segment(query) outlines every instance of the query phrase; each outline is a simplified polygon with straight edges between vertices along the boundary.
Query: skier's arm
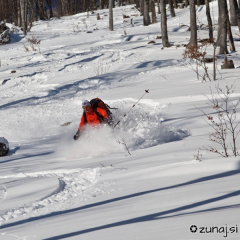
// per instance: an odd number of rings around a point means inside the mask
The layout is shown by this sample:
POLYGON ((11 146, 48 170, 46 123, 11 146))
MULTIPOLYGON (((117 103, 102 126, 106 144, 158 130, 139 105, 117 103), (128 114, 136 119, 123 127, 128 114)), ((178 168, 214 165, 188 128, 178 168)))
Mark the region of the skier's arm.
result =
POLYGON ((81 120, 79 126, 78 130, 79 132, 85 123, 84 116, 82 114, 81 120))
POLYGON ((97 109, 97 110, 104 118, 103 123, 107 123, 108 125, 112 127, 114 124, 111 114, 108 115, 107 111, 100 108, 97 109))
POLYGON ((78 139, 80 135, 80 131, 84 124, 85 124, 84 118, 82 115, 81 119, 78 130, 74 136, 73 138, 74 140, 78 140, 78 139))
POLYGON ((103 109, 99 108, 97 108, 97 112, 106 119, 108 119, 107 111, 103 109))

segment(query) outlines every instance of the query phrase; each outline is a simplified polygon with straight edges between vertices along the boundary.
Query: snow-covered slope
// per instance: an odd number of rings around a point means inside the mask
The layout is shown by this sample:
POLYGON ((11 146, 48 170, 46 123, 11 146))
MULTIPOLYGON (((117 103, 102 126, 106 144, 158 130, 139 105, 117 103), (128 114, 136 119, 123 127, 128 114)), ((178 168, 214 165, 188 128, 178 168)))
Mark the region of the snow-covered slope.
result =
MULTIPOLYGON (((239 204, 240 195, 239 184, 240 163, 238 157, 225 158, 200 150, 202 162, 195 159, 199 149, 209 145, 208 134, 212 130, 203 119, 200 110, 212 112, 203 93, 208 96, 218 83, 221 87, 235 83, 235 98, 240 96, 240 87, 238 83, 240 60, 238 53, 240 46, 239 42, 235 42, 238 51, 230 54, 236 68, 232 70, 221 70, 217 82, 200 82, 194 72, 183 66, 182 55, 184 48, 182 44, 189 42, 190 34, 182 24, 189 25, 189 9, 177 9, 175 18, 168 17, 169 39, 175 45, 167 49, 162 49, 162 41, 156 37, 161 35, 159 22, 146 27, 142 25, 142 18, 132 5, 114 9, 114 31, 108 32, 108 10, 97 11, 87 18, 85 13, 35 23, 27 38, 35 38, 41 41, 35 52, 20 32, 13 35, 12 43, 0 47, 1 64, 0 73, 0 137, 5 137, 10 143, 10 154, 0 159, 0 239, 8 240, 13 239, 122 239, 169 239, 221 239, 225 237, 232 239, 240 239, 239 204), (108 127, 97 129, 89 128, 75 143, 73 136, 77 130, 82 111, 81 100, 99 97, 112 107, 119 108, 113 111, 115 121, 122 120, 113 133, 108 127), (150 91, 132 110, 126 118, 122 117, 144 93, 146 88, 150 91), (122 19, 122 13, 133 17, 133 26, 130 19, 122 19), (206 228, 209 233, 200 233, 201 227, 206 228), (100 12, 101 20, 96 20, 96 13, 100 12), (131 154, 128 153, 123 141, 125 142, 131 154), (156 44, 147 44, 153 39, 156 44)), ((205 7, 198 7, 197 12, 199 22, 206 24, 205 7)), ((217 23, 217 0, 211 3, 212 19, 217 23)), ((207 38, 209 33, 205 30, 199 30, 199 38, 207 38)), ((238 33, 237 28, 232 27, 233 34, 238 33)), ((209 48, 207 54, 212 55, 213 49, 209 48)), ((208 69, 212 74, 212 64, 208 69)), ((223 59, 219 58, 219 65, 223 59)))

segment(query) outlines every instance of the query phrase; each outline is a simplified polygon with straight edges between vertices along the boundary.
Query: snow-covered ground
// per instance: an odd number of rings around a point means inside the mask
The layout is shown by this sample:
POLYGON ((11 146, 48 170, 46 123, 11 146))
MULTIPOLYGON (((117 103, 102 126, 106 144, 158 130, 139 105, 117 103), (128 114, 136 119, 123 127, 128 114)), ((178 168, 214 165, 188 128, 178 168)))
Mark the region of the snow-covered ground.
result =
MULTIPOLYGON (((212 130, 203 119, 200 109, 212 113, 212 109, 207 103, 206 95, 211 95, 210 86, 214 92, 216 83, 223 88, 234 83, 236 88, 234 98, 240 97, 240 85, 238 81, 240 71, 239 42, 235 42, 238 51, 230 54, 236 68, 231 70, 219 70, 217 82, 200 82, 193 71, 183 66, 182 55, 184 48, 182 44, 188 43, 191 34, 181 24, 189 25, 189 9, 177 9, 175 18, 168 17, 169 39, 175 46, 163 50, 161 40, 156 37, 161 35, 159 22, 146 27, 142 25, 142 18, 132 5, 114 9, 114 31, 108 32, 108 10, 97 11, 87 18, 85 13, 53 20, 36 22, 27 37, 42 41, 35 52, 20 32, 13 35, 11 44, 0 46, 1 69, 0 67, 0 137, 5 137, 10 142, 10 154, 0 159, 0 240, 19 239, 25 240, 36 239, 102 239, 120 240, 125 239, 151 240, 160 239, 168 240, 207 239, 240 239, 240 192, 239 185, 240 161, 239 157, 224 158, 200 149, 201 161, 195 159, 199 149, 212 144, 207 136, 212 130), (77 130, 82 111, 81 100, 99 97, 112 107, 119 108, 113 111, 115 121, 122 120, 113 132, 107 127, 96 129, 89 128, 75 143, 73 136, 77 130), (146 89, 150 90, 125 119, 121 118, 144 93, 146 89), (133 17, 133 26, 130 19, 122 19, 122 13, 133 17), (124 145, 118 142, 125 141, 131 154, 129 155, 124 145), (96 20, 96 12, 100 13, 101 20, 96 20), (156 44, 148 44, 153 39, 156 44)), ((198 7, 197 14, 199 23, 206 23, 205 7, 198 7)), ((212 18, 217 22, 217 1, 211 3, 212 18)), ((209 33, 205 30, 198 30, 199 38, 207 38, 209 33)), ((232 27, 234 38, 238 39, 238 28, 232 27)), ((213 49, 208 48, 208 54, 212 55, 213 49)), ((209 70, 212 75, 212 65, 209 63, 209 70)), ((223 59, 218 58, 219 66, 223 59)))

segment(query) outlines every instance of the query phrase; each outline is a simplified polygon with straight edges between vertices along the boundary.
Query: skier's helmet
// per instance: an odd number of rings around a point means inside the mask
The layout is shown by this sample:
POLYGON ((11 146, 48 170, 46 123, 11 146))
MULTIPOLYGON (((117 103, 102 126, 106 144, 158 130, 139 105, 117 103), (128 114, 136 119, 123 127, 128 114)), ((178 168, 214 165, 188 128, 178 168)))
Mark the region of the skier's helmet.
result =
POLYGON ((91 103, 87 100, 83 100, 82 103, 82 107, 85 112, 89 112, 89 111, 91 107, 91 103))
POLYGON ((87 100, 83 100, 82 103, 82 107, 91 106, 91 103, 87 100))

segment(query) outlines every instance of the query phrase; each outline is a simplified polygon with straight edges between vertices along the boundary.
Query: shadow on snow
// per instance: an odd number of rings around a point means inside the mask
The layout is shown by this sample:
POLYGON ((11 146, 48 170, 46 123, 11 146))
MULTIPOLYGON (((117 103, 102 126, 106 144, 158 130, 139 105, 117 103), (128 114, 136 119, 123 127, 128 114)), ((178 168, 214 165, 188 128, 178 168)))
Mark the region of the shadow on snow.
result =
MULTIPOLYGON (((87 233, 109 228, 131 224, 141 222, 151 221, 161 219, 177 216, 186 215, 188 214, 204 212, 220 210, 228 208, 235 208, 240 206, 240 204, 231 205, 222 207, 218 207, 209 209, 201 210, 188 213, 180 213, 181 211, 188 210, 226 199, 240 195, 240 190, 233 192, 216 197, 182 206, 168 210, 126 220, 104 225, 74 232, 47 238, 44 240, 57 239, 63 239, 87 233), (175 213, 177 215, 166 216, 166 215, 175 213)), ((0 229, 4 229, 36 221, 48 218, 62 215, 83 210, 101 206, 112 203, 124 200, 142 196, 148 194, 171 189, 199 183, 218 179, 223 178, 229 177, 240 173, 240 166, 237 167, 239 169, 208 176, 200 178, 190 181, 166 187, 132 194, 92 204, 91 204, 76 208, 49 214, 42 216, 32 218, 0 226, 0 229)))

